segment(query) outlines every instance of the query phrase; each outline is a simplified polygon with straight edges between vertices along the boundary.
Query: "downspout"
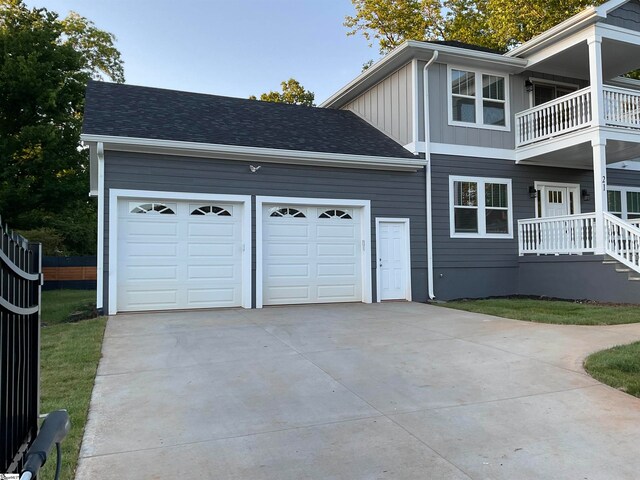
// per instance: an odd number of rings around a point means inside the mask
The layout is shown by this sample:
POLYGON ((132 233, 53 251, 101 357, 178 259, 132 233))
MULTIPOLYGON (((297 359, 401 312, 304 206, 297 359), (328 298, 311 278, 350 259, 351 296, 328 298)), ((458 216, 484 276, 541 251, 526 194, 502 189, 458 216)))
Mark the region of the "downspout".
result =
POLYGON ((104 289, 104 206, 105 199, 104 184, 104 146, 103 142, 97 142, 96 150, 97 158, 98 179, 97 214, 98 218, 97 239, 97 260, 96 307, 98 311, 102 311, 103 307, 104 289))
POLYGON ((433 236, 432 213, 431 178, 430 136, 429 113, 428 68, 437 60, 439 53, 435 50, 432 57, 423 68, 424 106, 424 135, 426 170, 425 177, 426 226, 427 242, 428 295, 430 300, 435 300, 434 287, 433 255, 432 240, 433 236))

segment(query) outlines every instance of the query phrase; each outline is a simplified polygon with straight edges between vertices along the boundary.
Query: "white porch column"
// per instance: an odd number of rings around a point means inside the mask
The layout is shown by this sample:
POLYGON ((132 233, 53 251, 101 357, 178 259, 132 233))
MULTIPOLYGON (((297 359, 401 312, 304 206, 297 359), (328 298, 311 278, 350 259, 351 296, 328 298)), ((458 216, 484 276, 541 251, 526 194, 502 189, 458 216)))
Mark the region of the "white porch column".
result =
POLYGON ((608 211, 607 198, 607 181, 606 158, 606 139, 600 136, 592 141, 593 157, 594 191, 595 210, 596 218, 595 226, 596 244, 595 254, 604 254, 605 236, 604 221, 603 212, 608 211))
POLYGON ((604 125, 604 97, 603 86, 602 57, 601 48, 602 40, 600 36, 593 36, 588 41, 590 80, 592 107, 592 126, 604 125))

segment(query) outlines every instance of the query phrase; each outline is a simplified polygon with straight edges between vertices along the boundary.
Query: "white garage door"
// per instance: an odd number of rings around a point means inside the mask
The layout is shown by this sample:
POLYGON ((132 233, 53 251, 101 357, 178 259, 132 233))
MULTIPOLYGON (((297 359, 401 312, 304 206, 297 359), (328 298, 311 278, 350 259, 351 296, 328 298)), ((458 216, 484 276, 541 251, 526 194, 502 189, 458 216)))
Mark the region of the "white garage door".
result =
POLYGON ((264 205, 263 210, 263 304, 268 305, 362 301, 361 208, 327 207, 292 205, 264 205))
POLYGON ((118 240, 117 305, 119 311, 133 311, 240 306, 242 301, 242 205, 199 202, 128 200, 119 201, 118 240))

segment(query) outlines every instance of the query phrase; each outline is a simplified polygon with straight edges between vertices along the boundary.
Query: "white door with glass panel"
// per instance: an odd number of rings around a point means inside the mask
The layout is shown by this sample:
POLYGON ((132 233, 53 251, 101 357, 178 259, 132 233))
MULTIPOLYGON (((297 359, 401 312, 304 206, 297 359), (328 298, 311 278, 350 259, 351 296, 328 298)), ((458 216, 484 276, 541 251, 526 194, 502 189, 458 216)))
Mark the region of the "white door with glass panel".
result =
POLYGON ((571 185, 537 184, 537 193, 536 216, 540 218, 554 217, 578 214, 580 213, 580 208, 579 185, 571 185))
POLYGON ((568 191, 568 187, 547 187, 544 199, 544 207, 545 217, 549 217, 564 216, 569 214, 568 191))
POLYGON ((380 300, 409 299, 409 275, 410 271, 408 231, 408 222, 385 220, 380 219, 377 226, 378 274, 380 300))

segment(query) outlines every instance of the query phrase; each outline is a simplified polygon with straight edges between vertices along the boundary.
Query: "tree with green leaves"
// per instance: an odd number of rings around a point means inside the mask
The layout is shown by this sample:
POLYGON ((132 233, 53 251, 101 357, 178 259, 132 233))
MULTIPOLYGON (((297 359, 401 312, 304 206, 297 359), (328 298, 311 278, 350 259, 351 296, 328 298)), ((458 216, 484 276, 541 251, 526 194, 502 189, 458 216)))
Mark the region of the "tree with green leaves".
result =
MULTIPOLYGON (((262 101, 310 106, 315 106, 314 101, 315 97, 314 93, 305 89, 297 80, 290 78, 289 80, 281 82, 281 92, 273 91, 261 94, 259 99, 262 101)), ((249 99, 256 100, 256 96, 250 96, 249 99)))
POLYGON ((508 0, 351 0, 355 10, 355 15, 346 17, 344 24, 349 30, 348 35, 362 34, 368 41, 377 40, 381 55, 388 52, 406 40, 456 40, 499 50, 508 50, 528 40, 595 3, 600 4, 605 0, 508 0))
POLYGON ((351 30, 346 35, 355 35, 360 32, 372 45, 373 40, 377 40, 381 55, 386 53, 408 39, 417 40, 427 40, 444 37, 442 7, 439 0, 351 0, 356 11, 355 15, 345 17, 344 25, 351 30))
POLYGON ((114 36, 97 28, 91 21, 74 13, 61 20, 56 13, 40 8, 29 9, 21 0, 0 0, 0 160, 0 212, 2 220, 18 230, 29 231, 31 239, 60 237, 63 241, 58 253, 83 254, 95 252, 96 226, 96 204, 88 198, 88 152, 80 147, 80 137, 85 88, 89 78, 108 78, 115 81, 124 81, 123 62, 115 44, 114 36))

